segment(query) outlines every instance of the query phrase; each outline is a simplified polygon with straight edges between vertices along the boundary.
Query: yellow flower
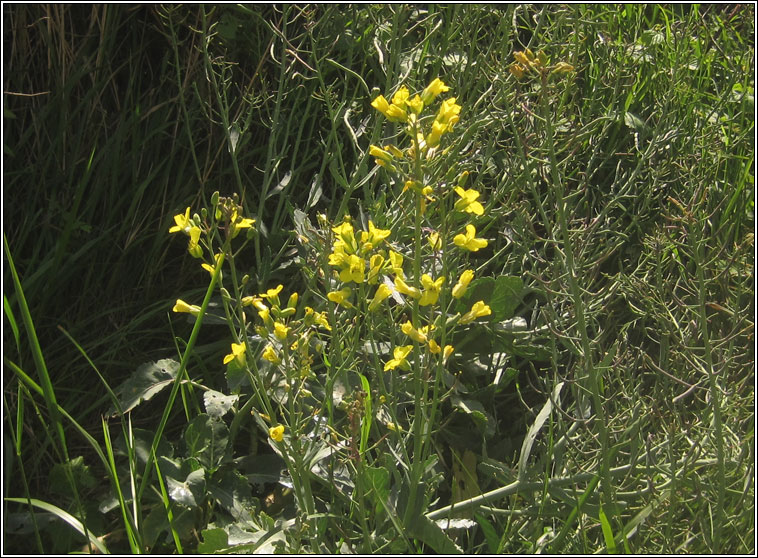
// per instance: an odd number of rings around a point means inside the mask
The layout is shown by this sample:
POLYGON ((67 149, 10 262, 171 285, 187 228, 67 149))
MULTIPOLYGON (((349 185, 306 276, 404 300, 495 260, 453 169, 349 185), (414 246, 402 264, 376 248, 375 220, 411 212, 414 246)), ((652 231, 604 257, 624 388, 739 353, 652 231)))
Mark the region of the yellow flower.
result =
POLYGON ((428 104, 434 101, 438 95, 449 90, 449 86, 445 85, 439 78, 435 78, 424 90, 421 95, 421 99, 424 104, 428 104))
POLYGON ((199 246, 199 240, 202 230, 198 227, 194 226, 190 228, 189 233, 190 239, 188 245, 188 250, 191 255, 196 258, 202 257, 202 247, 199 246))
POLYGON ((452 290, 452 296, 455 298, 461 298, 465 293, 469 284, 474 276, 474 272, 471 270, 465 270, 452 290))
POLYGON ((390 430, 397 432, 403 432, 403 430, 402 426, 398 425, 391 421, 386 422, 386 427, 390 430))
POLYGON ((363 231, 361 235, 361 243, 365 244, 370 243, 373 247, 390 236, 391 230, 380 229, 375 226, 372 221, 369 221, 369 232, 363 231))
POLYGON ((347 287, 340 290, 327 293, 327 298, 331 301, 343 306, 347 308, 353 308, 353 306, 347 299, 351 296, 352 292, 350 288, 347 287))
POLYGON ((437 301, 443 284, 445 280, 445 277, 441 277, 434 281, 428 274, 422 274, 421 281, 424 290, 419 301, 419 306, 425 306, 435 304, 437 301))
POLYGON ((263 308, 260 308, 258 313, 260 317, 263 321, 267 328, 271 329, 273 326, 273 321, 270 315, 270 311, 268 307, 263 306, 263 308))
POLYGON ((242 228, 251 228, 255 221, 254 219, 244 218, 238 215, 238 211, 236 207, 232 212, 230 219, 230 230, 231 238, 236 238, 242 228))
POLYGON ((189 234, 190 229, 192 226, 192 221, 190 218, 190 209, 188 206, 184 215, 180 214, 174 216, 174 220, 176 225, 170 228, 168 233, 183 232, 189 234))
POLYGON ((470 311, 462 316, 459 322, 462 325, 469 323, 480 317, 491 315, 491 308, 482 301, 476 301, 473 305, 470 311))
POLYGON ((401 86, 398 90, 393 96, 392 100, 392 104, 397 106, 404 109, 407 100, 410 95, 408 88, 405 86, 401 86))
POLYGON ((390 121, 403 122, 407 121, 407 114, 403 107, 408 96, 408 90, 403 86, 393 97, 391 105, 382 95, 380 95, 372 101, 371 105, 385 115, 390 121))
POLYGON ((420 114, 423 109, 425 104, 422 99, 419 95, 415 95, 412 99, 406 102, 406 105, 409 107, 413 114, 417 115, 420 114))
POLYGON ((435 122, 445 125, 446 129, 448 132, 452 131, 454 124, 458 122, 460 112, 462 107, 454 102, 457 100, 453 97, 442 102, 442 106, 440 108, 437 116, 435 122))
POLYGON ((365 267, 365 260, 355 255, 349 255, 343 264, 344 266, 339 275, 340 281, 347 283, 352 281, 357 283, 361 283, 364 281, 365 267))
POLYGON ((270 438, 276 442, 282 442, 284 434, 285 429, 284 425, 277 425, 277 426, 269 428, 269 434, 270 438))
POLYGON ((389 253, 390 265, 395 275, 401 278, 404 278, 404 273, 402 268, 403 262, 403 255, 392 250, 389 253))
POLYGON ((385 258, 380 254, 373 254, 370 259, 370 267, 367 282, 370 284, 376 284, 378 280, 380 274, 384 266, 385 258))
POLYGON ((455 348, 451 345, 446 345, 443 350, 443 361, 446 361, 453 352, 455 348))
POLYGON ((281 360, 277 354, 275 349, 271 345, 267 345, 262 354, 262 358, 274 364, 280 364, 281 360))
POLYGON ((415 341, 419 343, 426 343, 428 339, 425 332, 428 328, 423 328, 420 330, 415 329, 410 321, 408 321, 401 325, 401 329, 403 333, 415 341))
POLYGON ((569 73, 574 71, 574 66, 566 62, 560 61, 555 66, 552 73, 569 73))
POLYGON ((515 62, 509 66, 509 70, 512 75, 519 79, 523 78, 525 74, 526 68, 520 64, 515 62))
POLYGON ((431 232, 428 237, 428 240, 432 250, 437 251, 441 250, 442 246, 441 238, 438 232, 431 232))
POLYGON ((369 311, 375 311, 380 305, 382 301, 389 297, 392 291, 386 284, 382 283, 379 286, 373 298, 368 307, 369 311))
POLYGON ((426 144, 430 147, 434 147, 439 145, 441 137, 446 131, 447 126, 441 122, 435 120, 432 124, 432 129, 430 133, 426 136, 426 144))
POLYGON ((428 344, 430 352, 433 354, 439 354, 441 351, 443 354, 443 362, 447 360, 453 351, 453 346, 449 345, 445 345, 444 349, 440 348, 438 344, 433 340, 429 340, 428 344))
POLYGON ((286 338, 290 330, 291 329, 280 322, 276 321, 274 323, 274 333, 277 338, 283 342, 286 338))
POLYGON ((472 189, 464 190, 459 187, 455 187, 455 192, 462 198, 455 202, 455 210, 469 213, 473 213, 480 216, 484 214, 484 208, 480 202, 476 201, 480 194, 476 191, 472 189))
POLYGON ((352 224, 345 222, 340 225, 333 228, 332 230, 338 237, 334 245, 334 252, 342 251, 348 254, 354 254, 357 250, 357 243, 354 236, 354 230, 352 224))
POLYGON ((231 343, 231 348, 232 352, 224 357, 223 363, 228 364, 233 361, 240 366, 244 366, 246 359, 246 348, 244 343, 239 344, 235 343, 231 343))
POLYGON ((520 51, 514 51, 514 57, 517 62, 525 66, 531 66, 532 61, 534 57, 529 49, 526 49, 526 52, 520 51))
POLYGON ((412 298, 417 299, 421 297, 421 292, 417 288, 409 286, 405 282, 400 276, 396 276, 394 283, 397 291, 408 296, 412 298))
POLYGON ((396 347, 393 351, 393 358, 386 363, 385 362, 384 371, 388 371, 399 367, 406 370, 410 368, 407 358, 413 347, 412 345, 396 347))
POLYGON ((459 234, 454 237, 454 243, 458 246, 474 252, 487 246, 488 240, 476 238, 476 228, 470 224, 466 226, 466 234, 459 234))
POLYGON ((279 284, 276 288, 269 289, 264 293, 260 294, 259 297, 268 299, 271 304, 277 306, 279 305, 279 301, 278 294, 283 290, 283 285, 279 284))
POLYGON ((195 316, 197 316, 201 310, 200 306, 195 305, 191 305, 187 303, 180 299, 178 299, 175 305, 172 310, 178 313, 189 313, 195 316))
POLYGON ((315 312, 312 307, 305 306, 305 321, 306 325, 316 324, 330 331, 331 329, 325 312, 315 312))
POLYGON ((394 157, 388 152, 381 148, 374 145, 370 145, 369 151, 370 155, 374 157, 378 160, 381 160, 386 162, 391 163, 394 157))

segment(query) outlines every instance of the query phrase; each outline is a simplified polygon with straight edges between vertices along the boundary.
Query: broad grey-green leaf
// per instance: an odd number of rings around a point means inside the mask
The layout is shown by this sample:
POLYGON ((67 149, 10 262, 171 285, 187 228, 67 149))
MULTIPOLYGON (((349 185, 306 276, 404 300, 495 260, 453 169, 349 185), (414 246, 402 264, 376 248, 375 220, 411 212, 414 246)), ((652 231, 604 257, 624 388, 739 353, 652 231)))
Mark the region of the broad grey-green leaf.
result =
POLYGON ((223 474, 219 478, 217 474, 208 484, 208 494, 213 498, 224 508, 238 521, 245 521, 251 519, 250 510, 254 509, 251 487, 246 478, 237 471, 232 469, 223 471, 223 474))
POLYGON ((201 468, 190 473, 184 482, 179 481, 171 477, 167 477, 167 483, 169 495, 172 501, 187 507, 196 507, 202 503, 205 490, 205 470, 201 468))
POLYGON ((434 550, 437 554, 463 554, 462 548, 452 541, 439 526, 425 515, 421 514, 416 516, 408 527, 408 531, 411 536, 422 541, 434 550))
POLYGON ((375 512, 378 516, 385 509, 389 495, 389 481, 390 477, 389 472, 385 467, 366 467, 365 472, 368 480, 368 484, 371 488, 369 495, 375 505, 375 512))
POLYGON ((69 481, 69 472, 73 479, 78 490, 92 488, 97 484, 95 479, 90 471, 89 466, 85 464, 82 455, 70 460, 66 463, 58 463, 53 466, 49 475, 49 482, 51 491, 60 494, 73 496, 74 493, 69 481))
POLYGON ((226 414, 237 402, 239 398, 239 395, 226 395, 220 392, 212 390, 204 392, 204 402, 206 411, 208 415, 219 418, 226 414))
POLYGON ((216 528, 212 529, 207 529, 202 531, 201 536, 203 540, 197 547, 198 554, 213 554, 218 551, 223 550, 229 547, 227 533, 221 528, 216 528))
POLYGON ((184 439, 187 449, 188 456, 196 458, 204 467, 213 471, 221 464, 227 447, 229 434, 227 426, 219 419, 205 414, 200 414, 192 420, 185 431, 184 439))
POLYGON ((163 359, 156 362, 146 363, 138 367, 136 371, 123 383, 116 390, 120 408, 118 411, 112 408, 109 413, 114 417, 119 412, 126 413, 130 411, 143 401, 148 401, 175 380, 180 364, 172 359, 163 359))

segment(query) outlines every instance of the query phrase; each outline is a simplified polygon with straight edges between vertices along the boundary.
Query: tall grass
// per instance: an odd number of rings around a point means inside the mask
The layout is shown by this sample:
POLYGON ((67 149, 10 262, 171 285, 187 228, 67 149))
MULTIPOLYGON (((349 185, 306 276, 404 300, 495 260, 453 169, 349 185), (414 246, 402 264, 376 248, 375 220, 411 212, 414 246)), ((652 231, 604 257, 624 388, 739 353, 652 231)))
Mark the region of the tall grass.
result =
MULTIPOLYGON (((113 552, 249 550, 539 552, 754 553, 754 14, 751 6, 405 6, 97 6, 4 4, 4 231, 5 238, 4 423, 6 454, 4 550, 25 553, 29 533, 40 553, 96 548, 113 552), (486 203, 486 220, 476 232, 491 240, 476 276, 520 278, 510 317, 467 343, 485 356, 457 364, 455 397, 436 386, 427 447, 420 430, 409 433, 410 446, 431 460, 414 464, 414 479, 434 479, 414 510, 445 530, 445 539, 403 516, 396 481, 407 455, 379 454, 378 399, 369 369, 359 450, 374 461, 361 466, 355 491, 347 493, 338 469, 326 484, 301 463, 294 488, 280 475, 271 448, 250 413, 258 403, 241 396, 229 428, 229 460, 202 480, 181 456, 192 432, 206 427, 201 410, 211 392, 238 398, 218 364, 229 345, 228 328, 216 326, 223 300, 208 296, 203 327, 168 316, 176 298, 201 301, 208 276, 167 233, 175 213, 210 205, 212 192, 238 196, 259 232, 233 263, 260 293, 280 282, 317 304, 318 267, 302 240, 318 213, 337 224, 347 215, 381 217, 402 226, 398 192, 368 154, 368 146, 395 140, 369 103, 402 83, 419 89, 439 75, 464 107, 455 148, 486 203), (173 357, 183 365, 162 380, 174 386, 120 415, 124 392, 117 389, 141 363, 173 357), (528 48, 575 67, 564 80, 518 80, 507 71, 515 52, 528 48), (245 539, 230 526, 250 515, 259 535, 245 539), (296 507, 307 490, 316 504, 307 517, 296 507), (462 528, 445 528, 448 516, 462 528)), ((351 415, 335 408, 330 427, 347 428, 351 415)), ((340 354, 331 348, 331 366, 344 366, 340 354)), ((427 388, 418 382, 411 391, 421 398, 427 388)))

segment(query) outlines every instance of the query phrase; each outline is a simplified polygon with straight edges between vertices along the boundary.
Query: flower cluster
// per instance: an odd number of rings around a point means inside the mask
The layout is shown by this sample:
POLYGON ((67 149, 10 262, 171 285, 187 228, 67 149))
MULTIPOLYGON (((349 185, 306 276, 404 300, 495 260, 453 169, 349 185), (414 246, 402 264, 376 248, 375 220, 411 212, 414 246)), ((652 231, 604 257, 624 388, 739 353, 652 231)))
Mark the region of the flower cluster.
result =
POLYGON ((182 232, 189 236, 188 251, 193 257, 198 258, 202 257, 203 253, 202 249, 199 245, 199 242, 202 230, 198 225, 201 219, 197 216, 190 219, 190 209, 188 206, 184 214, 179 214, 174 216, 175 225, 169 229, 169 233, 182 232))
POLYGON ((330 331, 331 327, 324 312, 317 312, 306 305, 303 318, 295 319, 299 297, 296 292, 289 296, 286 307, 282 307, 279 295, 283 289, 282 284, 256 296, 249 296, 242 299, 243 306, 254 306, 263 325, 256 326, 257 333, 267 342, 261 354, 263 359, 276 366, 285 363, 286 370, 297 370, 301 379, 309 376, 313 357, 311 353, 312 341, 316 335, 318 327, 330 331))
POLYGON ((425 107, 434 102, 438 95, 449 90, 448 86, 443 83, 439 78, 435 78, 424 90, 421 94, 417 94, 411 98, 408 88, 403 84, 394 95, 390 104, 382 94, 375 98, 371 105, 391 121, 408 124, 406 130, 414 141, 405 153, 393 145, 388 145, 382 148, 374 145, 370 146, 370 153, 375 159, 377 164, 392 171, 396 170, 393 164, 394 159, 407 156, 412 159, 418 151, 427 157, 432 157, 444 134, 452 131, 454 126, 459 120, 461 106, 457 104, 454 97, 443 101, 434 119, 424 134, 424 129, 420 122, 420 116, 425 107))
MULTIPOLYGON (((372 105, 390 121, 405 124, 405 132, 411 144, 404 150, 394 145, 370 145, 369 152, 377 164, 393 174, 399 175, 405 191, 410 191, 419 196, 421 213, 425 213, 429 204, 439 201, 437 214, 445 220, 443 208, 452 205, 453 211, 464 218, 479 217, 485 215, 485 208, 480 199, 480 191, 466 187, 468 171, 461 172, 454 188, 445 188, 433 179, 435 172, 427 170, 445 135, 453 130, 460 117, 461 107, 454 97, 443 100, 434 115, 424 116, 424 110, 450 89, 442 80, 436 78, 419 94, 412 95, 406 86, 399 87, 389 102, 382 94, 373 99, 372 105), (454 194, 455 198, 447 206, 447 199, 454 194)), ((394 276, 391 289, 385 284, 381 284, 376 296, 387 297, 393 290, 399 295, 407 297, 418 307, 436 307, 446 283, 446 276, 435 276, 431 273, 421 273, 419 277, 406 277, 403 271, 403 258, 398 254, 391 251, 392 267, 383 269, 394 276)), ((443 362, 453 353, 453 346, 447 345, 442 349, 434 338, 437 332, 434 324, 421 325, 409 320, 400 325, 400 331, 415 344, 394 347, 392 358, 385 363, 385 370, 408 369, 410 356, 415 346, 425 346, 432 355, 442 355, 443 362)), ((476 225, 468 222, 460 232, 455 232, 447 239, 434 230, 429 233, 428 241, 433 253, 444 252, 448 241, 465 253, 478 251, 488 246, 488 241, 477 236, 476 225)), ((490 308, 482 301, 477 301, 468 312, 458 318, 458 323, 463 325, 491 313, 490 308)), ((460 276, 450 293, 455 300, 463 297, 474 276, 473 270, 467 269, 460 276)), ((347 268, 347 259, 341 256, 329 261, 334 265, 338 263, 344 266, 339 276, 343 281, 360 276, 361 264, 355 270, 347 268)), ((420 314, 414 313, 414 320, 420 320, 420 314)), ((432 311, 428 314, 431 320, 436 311, 432 311)))
POLYGON ((516 77, 520 79, 530 72, 540 75, 545 75, 548 73, 569 73, 575 69, 571 64, 561 61, 552 67, 548 66, 548 61, 544 52, 540 51, 535 55, 528 47, 523 51, 518 51, 514 52, 514 57, 516 61, 509 66, 509 71, 516 77))
MULTIPOLYGON (((356 236, 353 226, 350 222, 346 221, 332 228, 335 238, 328 261, 329 265, 335 267, 337 278, 345 285, 341 289, 332 291, 327 294, 328 299, 347 308, 354 307, 350 301, 352 290, 349 283, 376 285, 379 281, 381 274, 396 267, 398 261, 402 263, 402 256, 391 250, 387 252, 382 246, 392 231, 378 228, 369 220, 369 231, 362 231, 356 236)), ((379 306, 391 293, 386 284, 379 285, 369 306, 369 310, 376 310, 379 306)))

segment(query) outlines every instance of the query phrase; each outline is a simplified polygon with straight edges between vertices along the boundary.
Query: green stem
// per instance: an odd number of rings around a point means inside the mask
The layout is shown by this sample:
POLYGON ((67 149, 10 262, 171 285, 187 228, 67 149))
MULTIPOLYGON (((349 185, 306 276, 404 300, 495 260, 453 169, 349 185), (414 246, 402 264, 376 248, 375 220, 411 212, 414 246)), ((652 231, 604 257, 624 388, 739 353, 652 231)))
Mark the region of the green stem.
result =
POLYGON ((214 290, 219 278, 225 257, 224 254, 229 250, 228 242, 215 264, 214 271, 192 331, 180 363, 175 380, 162 416, 154 435, 150 453, 147 460, 137 495, 137 501, 141 500, 144 491, 149 481, 157 448, 169 418, 175 400, 186 373, 186 369, 200 331, 201 326, 214 290))
MULTIPOLYGON (((553 190, 555 195, 560 230, 565 258, 565 271, 568 279, 576 315, 576 320, 581 340, 583 362, 598 426, 601 449, 601 482, 607 505, 612 506, 613 497, 609 474, 610 464, 609 441, 606 418, 600 391, 600 382, 598 371, 593 362, 591 345, 587 329, 582 292, 577 278, 576 267, 566 213, 566 201, 564 195, 564 189, 557 161, 551 111, 548 102, 548 91, 547 74, 543 72, 540 97, 546 135, 546 144, 548 151, 553 190)), ((582 412, 584 398, 581 385, 578 391, 579 397, 577 403, 580 413, 582 412)))

